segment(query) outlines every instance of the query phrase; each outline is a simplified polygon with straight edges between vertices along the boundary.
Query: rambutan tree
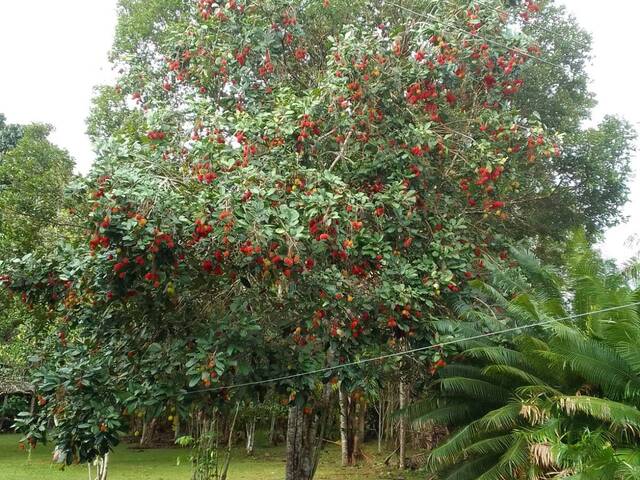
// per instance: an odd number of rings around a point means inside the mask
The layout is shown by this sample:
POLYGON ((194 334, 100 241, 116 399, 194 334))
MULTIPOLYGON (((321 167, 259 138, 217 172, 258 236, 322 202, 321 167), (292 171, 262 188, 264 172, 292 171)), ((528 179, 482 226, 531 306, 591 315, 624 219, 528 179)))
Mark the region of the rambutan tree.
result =
MULTIPOLYGON (((235 400, 263 398, 266 385, 233 389, 234 385, 290 375, 434 341, 433 320, 446 313, 447 298, 458 295, 467 280, 483 275, 486 254, 508 263, 503 250, 510 234, 503 224, 547 179, 542 160, 562 154, 557 139, 533 118, 522 117, 510 100, 524 82, 519 73, 524 63, 539 61, 540 50, 510 28, 512 16, 539 10, 531 0, 506 11, 463 2, 424 2, 305 1, 294 5, 281 0, 187 2, 138 63, 131 57, 113 94, 140 122, 123 122, 121 134, 100 142, 98 160, 89 177, 76 185, 72 194, 78 205, 88 207, 86 246, 48 259, 32 259, 6 269, 3 283, 30 303, 43 303, 60 323, 56 347, 36 360, 39 409, 23 423, 32 444, 44 437, 42 425, 55 418, 54 440, 69 462, 101 456, 117 441, 120 425, 130 416, 157 417, 170 408, 185 416, 192 405, 226 408, 235 400), (108 366, 111 383, 98 374, 93 403, 86 400, 92 380, 70 366, 75 361, 70 349, 108 366)), ((312 479, 332 389, 342 372, 274 381, 277 392, 289 406, 286 479, 312 479)))

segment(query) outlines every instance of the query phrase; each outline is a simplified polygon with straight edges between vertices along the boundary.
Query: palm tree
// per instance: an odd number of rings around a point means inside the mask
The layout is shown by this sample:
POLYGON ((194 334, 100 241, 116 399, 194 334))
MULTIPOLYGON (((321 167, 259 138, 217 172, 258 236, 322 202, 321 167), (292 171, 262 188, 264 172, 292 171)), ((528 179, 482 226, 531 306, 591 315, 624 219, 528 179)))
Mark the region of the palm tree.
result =
POLYGON ((466 345, 461 360, 442 368, 430 396, 407 409, 406 414, 415 422, 448 425, 455 433, 429 454, 428 465, 441 479, 456 480, 476 479, 487 480, 568 478, 575 479, 640 479, 640 307, 640 292, 630 287, 624 277, 590 250, 583 236, 577 235, 570 245, 566 270, 563 275, 539 265, 533 256, 524 252, 512 252, 520 268, 509 269, 495 264, 484 282, 475 282, 469 301, 456 306, 461 317, 485 328, 498 328, 536 324, 541 326, 521 331, 527 335, 472 342, 466 345))

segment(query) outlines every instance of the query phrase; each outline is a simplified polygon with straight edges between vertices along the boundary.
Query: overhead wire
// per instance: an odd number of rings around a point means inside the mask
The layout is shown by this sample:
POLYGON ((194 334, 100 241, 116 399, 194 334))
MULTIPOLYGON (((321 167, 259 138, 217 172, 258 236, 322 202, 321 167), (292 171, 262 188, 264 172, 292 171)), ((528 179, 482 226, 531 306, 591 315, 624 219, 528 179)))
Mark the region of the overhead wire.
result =
POLYGON ((336 365, 267 379, 210 388, 200 389, 183 392, 186 395, 200 393, 221 391, 274 383, 314 375, 331 372, 345 368, 369 363, 392 358, 402 357, 429 350, 440 349, 446 346, 482 339, 514 332, 536 327, 542 327, 561 322, 598 314, 619 310, 640 305, 640 301, 628 304, 606 308, 595 311, 578 314, 505 329, 452 340, 406 350, 391 353, 374 357, 370 357, 336 365))

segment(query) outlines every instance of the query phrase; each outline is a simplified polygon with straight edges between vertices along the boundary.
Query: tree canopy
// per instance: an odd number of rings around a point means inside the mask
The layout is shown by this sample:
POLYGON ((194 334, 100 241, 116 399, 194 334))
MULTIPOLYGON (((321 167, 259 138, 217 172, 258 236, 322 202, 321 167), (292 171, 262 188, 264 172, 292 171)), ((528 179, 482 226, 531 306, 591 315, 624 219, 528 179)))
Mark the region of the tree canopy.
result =
MULTIPOLYGON (((4 116, 0 114, 0 264, 2 268, 22 257, 51 251, 59 239, 71 239, 64 217, 60 212, 63 205, 63 190, 72 177, 73 163, 67 152, 52 144, 48 139, 51 127, 39 124, 23 125, 5 124, 4 116)), ((30 349, 35 348, 34 337, 48 330, 42 327, 46 322, 42 312, 28 311, 18 298, 8 295, 3 288, 0 292, 0 364, 16 370, 14 374, 18 376, 23 375, 30 349)))
MULTIPOLYGON (((563 122, 548 128, 537 114, 517 105, 528 64, 553 64, 534 37, 517 31, 523 16, 535 16, 539 6, 530 0, 499 9, 457 2, 409 2, 321 1, 194 2, 123 0, 113 58, 122 73, 116 86, 101 91, 88 127, 98 146, 98 158, 89 176, 74 183, 70 195, 77 216, 71 218, 85 231, 80 244, 67 243, 54 252, 9 264, 2 282, 28 305, 40 305, 56 323, 56 334, 34 362, 40 407, 22 423, 31 442, 43 440, 51 417, 57 422, 51 434, 67 462, 91 460, 112 448, 129 414, 153 418, 172 406, 183 412, 192 404, 225 408, 248 392, 234 386, 274 378, 276 393, 290 406, 292 431, 287 468, 288 479, 311 479, 316 468, 309 454, 321 436, 327 393, 343 374, 288 376, 433 341, 436 321, 446 315, 468 281, 486 276, 488 261, 509 269, 508 243, 534 235, 532 210, 556 191, 563 159, 612 163, 611 179, 604 196, 624 193, 624 177, 618 174, 628 152, 628 136, 611 146, 622 124, 610 119, 611 130, 577 131, 601 148, 596 158, 563 145, 563 122)), ((248 394, 261 397, 266 387, 259 384, 248 394)), ((587 94, 574 101, 589 103, 587 94)))

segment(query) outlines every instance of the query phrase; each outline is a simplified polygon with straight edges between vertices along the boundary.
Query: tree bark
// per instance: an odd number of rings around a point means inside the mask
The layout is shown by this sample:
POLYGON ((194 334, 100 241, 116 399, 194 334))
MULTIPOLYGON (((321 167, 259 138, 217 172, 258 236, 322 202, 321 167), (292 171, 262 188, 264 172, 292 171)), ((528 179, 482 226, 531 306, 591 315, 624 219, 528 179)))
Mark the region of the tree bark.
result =
POLYGON ((180 429, 181 425, 180 422, 180 418, 177 412, 176 412, 174 416, 173 422, 174 438, 174 443, 180 436, 180 429))
POLYGON ((276 414, 274 410, 271 415, 270 425, 269 436, 269 444, 273 446, 277 446, 276 431, 276 414))
POLYGON ((256 422, 255 418, 251 418, 251 419, 247 421, 245 428, 246 432, 246 453, 249 455, 253 455, 254 451, 255 437, 256 422))
POLYGON ((341 447, 341 462, 343 467, 352 465, 352 453, 353 445, 350 438, 350 424, 350 401, 349 396, 344 386, 340 384, 339 391, 340 423, 341 447))
POLYGON ((235 412, 231 423, 229 429, 228 441, 223 467, 220 476, 220 480, 226 480, 229 466, 230 462, 231 452, 233 444, 233 435, 235 423, 239 412, 240 405, 241 404, 237 403, 235 412))
POLYGON ((377 444, 377 451, 379 454, 382 453, 382 443, 384 431, 384 410, 383 393, 382 388, 379 393, 378 416, 378 428, 377 435, 378 439, 377 444))
POLYGON ((364 397, 361 397, 355 404, 355 415, 353 427, 354 434, 353 439, 353 464, 355 465, 358 459, 363 458, 363 453, 362 446, 364 443, 367 403, 364 397))
POLYGON ((312 433, 310 415, 305 415, 303 407, 299 405, 289 407, 286 448, 287 452, 286 459, 286 480, 311 480, 312 466, 311 468, 312 454, 310 444, 312 433))
POLYGON ((139 442, 139 446, 141 447, 145 445, 147 434, 148 426, 148 422, 145 420, 143 420, 142 431, 139 442))
MULTIPOLYGON (((401 470, 405 468, 406 444, 406 418, 404 415, 399 418, 398 440, 399 442, 399 461, 398 466, 401 470)), ((406 386, 405 382, 401 378, 399 385, 399 405, 400 409, 404 409, 406 402, 406 386)))
POLYGON ((301 405, 296 405, 289 407, 286 441, 286 461, 285 480, 312 480, 315 474, 319 460, 325 428, 328 421, 331 396, 331 385, 325 385, 321 401, 316 402, 314 409, 308 410, 301 405))
MULTIPOLYGON (((95 459, 93 463, 96 468, 96 475, 95 480, 107 480, 108 470, 109 453, 107 453, 103 456, 100 456, 95 459)), ((90 462, 86 465, 88 465, 89 480, 92 480, 92 472, 91 467, 92 463, 90 462)))
POLYGON ((357 464, 357 460, 363 456, 361 447, 364 441, 365 420, 366 412, 366 403, 364 398, 357 399, 351 396, 341 384, 339 391, 340 421, 341 447, 341 460, 342 466, 352 466, 357 464))

